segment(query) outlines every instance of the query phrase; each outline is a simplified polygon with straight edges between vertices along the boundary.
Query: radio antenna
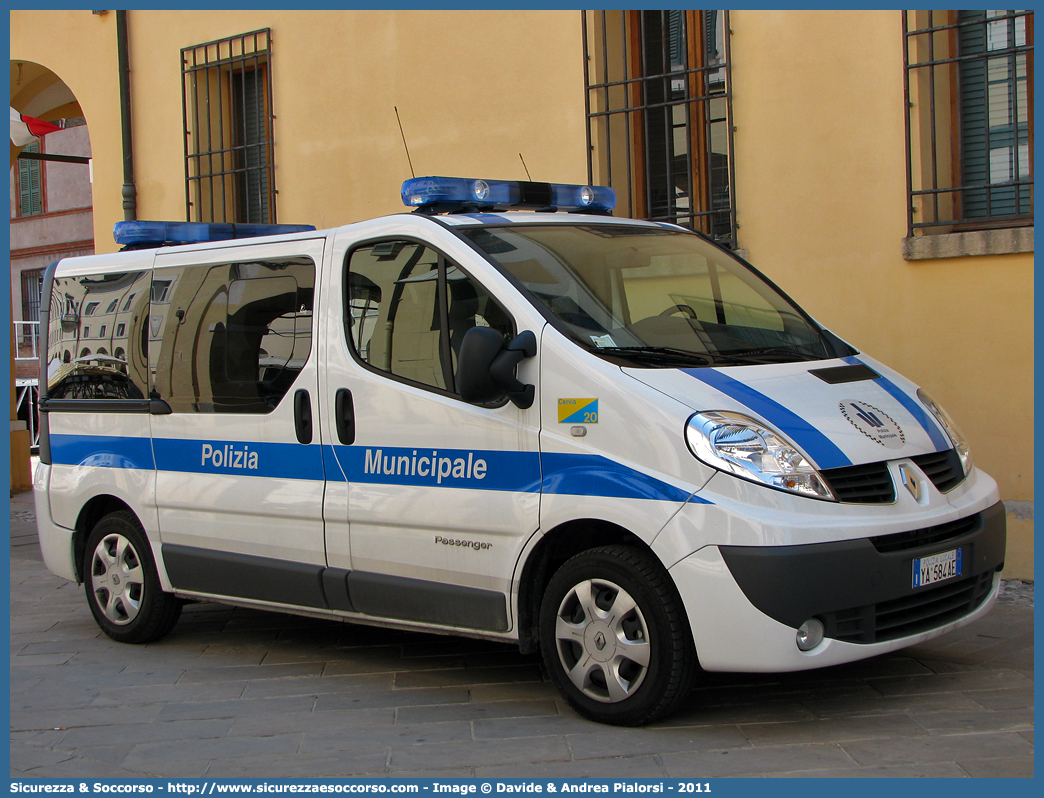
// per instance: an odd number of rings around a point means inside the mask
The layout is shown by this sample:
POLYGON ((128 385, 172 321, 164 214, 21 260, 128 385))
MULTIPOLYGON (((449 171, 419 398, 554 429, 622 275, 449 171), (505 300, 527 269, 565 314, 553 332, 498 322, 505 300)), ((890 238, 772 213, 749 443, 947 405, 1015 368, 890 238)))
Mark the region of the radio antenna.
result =
POLYGON ((528 168, 525 163, 524 159, 520 151, 519 156, 527 175, 527 179, 532 182, 528 168))
POLYGON ((393 106, 403 142, 411 172, 411 175, 414 179, 416 176, 412 164, 407 144, 401 123, 397 106, 393 106))

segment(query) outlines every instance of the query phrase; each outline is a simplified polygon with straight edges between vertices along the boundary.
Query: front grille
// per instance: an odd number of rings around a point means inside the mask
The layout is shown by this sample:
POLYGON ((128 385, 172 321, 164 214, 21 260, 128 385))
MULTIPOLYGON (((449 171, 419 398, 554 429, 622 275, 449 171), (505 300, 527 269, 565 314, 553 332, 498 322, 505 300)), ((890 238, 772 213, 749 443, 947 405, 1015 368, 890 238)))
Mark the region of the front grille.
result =
POLYGON ((989 571, 977 576, 940 585, 899 598, 861 607, 826 614, 822 617, 827 637, 850 643, 868 644, 892 640, 930 630, 967 616, 984 602, 992 586, 993 572, 989 571))
POLYGON ((981 516, 977 514, 966 518, 930 527, 901 533, 878 536, 870 538, 876 550, 880 553, 887 553, 917 548, 938 543, 957 538, 973 530, 979 522, 981 516))
POLYGON ((933 483, 939 491, 944 493, 952 489, 962 482, 965 477, 960 459, 955 449, 950 449, 943 452, 938 452, 912 457, 911 459, 933 483))
POLYGON ((889 473, 887 462, 874 463, 823 470, 822 474, 837 499, 842 502, 867 504, 888 503, 895 501, 895 490, 893 481, 889 473))

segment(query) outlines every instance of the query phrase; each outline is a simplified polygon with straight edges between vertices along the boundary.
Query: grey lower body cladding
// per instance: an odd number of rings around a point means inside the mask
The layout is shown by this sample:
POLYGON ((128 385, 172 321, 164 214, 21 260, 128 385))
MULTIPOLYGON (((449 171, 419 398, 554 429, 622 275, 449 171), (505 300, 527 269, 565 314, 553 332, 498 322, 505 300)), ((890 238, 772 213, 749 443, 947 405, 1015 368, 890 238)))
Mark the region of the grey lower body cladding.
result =
POLYGON ((507 631, 508 619, 505 596, 498 592, 403 577, 378 574, 172 544, 163 544, 161 550, 167 573, 175 590, 224 597, 250 599, 313 609, 345 611, 376 617, 488 631, 507 631))

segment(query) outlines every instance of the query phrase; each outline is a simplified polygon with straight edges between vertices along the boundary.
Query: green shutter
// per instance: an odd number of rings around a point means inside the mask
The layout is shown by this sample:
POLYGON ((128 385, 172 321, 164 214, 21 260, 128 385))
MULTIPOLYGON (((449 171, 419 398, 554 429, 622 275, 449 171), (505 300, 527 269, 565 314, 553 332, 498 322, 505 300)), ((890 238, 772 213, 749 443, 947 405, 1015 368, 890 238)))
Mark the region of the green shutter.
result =
MULTIPOLYGON (((958 11, 958 40, 960 63, 961 172, 963 191, 963 217, 970 220, 1032 213, 1029 186, 998 185, 1017 177, 1025 178, 1012 163, 1018 156, 1018 146, 1028 144, 1027 124, 1018 124, 1016 94, 1019 81, 1013 64, 1018 56, 1004 55, 991 57, 987 42, 987 32, 991 23, 983 10, 958 11), (991 157, 1000 160, 996 173, 991 174, 991 157), (992 123, 990 117, 991 94, 995 105, 992 123), (1006 171, 1003 166, 1006 158, 1009 165, 1006 171)), ((1006 26, 1006 40, 1009 48, 1016 43, 1016 20, 1003 20, 993 24, 1006 26)))
MULTIPOLYGON (((41 165, 40 161, 19 159, 19 188, 20 194, 19 209, 19 216, 23 217, 42 214, 41 165)), ((39 142, 33 142, 26 146, 23 151, 33 153, 39 153, 39 142)))

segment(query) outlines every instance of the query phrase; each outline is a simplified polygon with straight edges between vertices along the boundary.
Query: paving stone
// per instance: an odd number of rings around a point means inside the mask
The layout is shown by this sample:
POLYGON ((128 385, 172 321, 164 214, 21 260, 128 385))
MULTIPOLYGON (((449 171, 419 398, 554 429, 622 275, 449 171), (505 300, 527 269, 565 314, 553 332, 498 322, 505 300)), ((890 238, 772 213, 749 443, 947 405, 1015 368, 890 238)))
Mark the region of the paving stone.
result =
POLYGON ((1008 669, 995 669, 936 674, 928 676, 921 676, 875 679, 867 680, 873 687, 884 695, 923 694, 927 693, 1018 688, 1032 686, 1032 681, 1017 671, 1008 669))
POLYGON ((56 747, 63 749, 80 750, 91 746, 110 745, 127 745, 131 747, 145 743, 190 740, 202 740, 222 737, 228 734, 234 721, 228 718, 223 719, 159 722, 105 726, 98 726, 70 729, 56 747))
POLYGON ((235 736, 263 736, 274 732, 283 733, 299 732, 335 735, 339 731, 346 729, 364 733, 375 727, 392 726, 395 721, 395 708, 377 708, 373 709, 345 710, 340 711, 281 713, 277 716, 259 713, 234 717, 234 724, 229 734, 235 736))
POLYGON ((475 776, 481 778, 530 778, 534 779, 577 778, 621 779, 634 778, 662 778, 666 776, 664 769, 656 756, 638 756, 634 757, 611 757, 562 762, 556 761, 528 764, 524 766, 517 765, 481 766, 475 768, 475 776))
POLYGON ((24 711, 12 709, 10 716, 11 730, 47 729, 132 724, 153 721, 164 708, 161 703, 134 707, 90 708, 72 708, 65 710, 24 711))
POLYGON ((466 703, 469 699, 467 688, 457 687, 436 689, 392 690, 383 692, 371 691, 358 691, 348 695, 334 694, 325 694, 318 696, 315 706, 315 712, 349 709, 360 709, 380 707, 412 707, 426 705, 449 705, 466 703))
MULTIPOLYGON (((532 700, 528 701, 508 701, 489 703, 462 703, 433 706, 412 706, 400 708, 397 713, 397 723, 423 723, 446 722, 458 720, 476 720, 492 718, 521 718, 542 715, 555 715, 559 713, 558 705, 553 700, 532 700)), ((401 691, 406 695, 412 691, 401 691)))
POLYGON ((967 777, 966 772, 953 762, 910 765, 880 766, 875 767, 831 769, 758 774, 763 778, 877 778, 954 778, 967 777))
POLYGON ((1032 756, 989 759, 961 759, 956 763, 973 778, 1034 778, 1034 758, 1032 756))
POLYGON ((155 685, 105 689, 100 691, 90 704, 94 706, 125 706, 155 702, 170 703, 208 701, 219 701, 236 699, 241 697, 248 683, 240 682, 226 682, 228 683, 155 685))
POLYGON ((688 726, 731 725, 764 721, 779 722, 815 719, 816 715, 801 702, 792 700, 766 701, 750 704, 719 705, 704 707, 691 701, 678 712, 655 724, 649 728, 666 728, 688 726))
POLYGON ((1033 755, 1033 746, 1018 734, 1010 733, 991 733, 986 734, 936 735, 904 739, 901 744, 885 738, 841 743, 843 749, 859 764, 864 766, 887 764, 919 764, 946 761, 957 761, 963 758, 1016 758, 1033 755))
POLYGON ((553 700, 559 695, 555 687, 548 681, 542 682, 531 682, 490 685, 473 685, 469 687, 472 701, 479 703, 536 699, 544 698, 553 700))
POLYGON ((397 673, 395 679, 395 688, 402 689, 420 687, 439 687, 455 685, 467 685, 530 682, 542 682, 542 677, 539 668, 534 665, 522 665, 491 668, 466 668, 446 670, 418 671, 397 673))
POLYGON ((288 734, 263 737, 232 737, 204 740, 183 739, 176 746, 166 742, 155 742, 136 745, 122 763, 124 769, 152 772, 155 767, 162 767, 165 772, 168 767, 189 762, 193 773, 206 773, 209 762, 235 756, 266 756, 271 758, 284 754, 295 754, 300 744, 301 734, 288 734))
POLYGON ((754 746, 792 743, 836 742, 877 738, 885 738, 891 740, 910 738, 928 735, 924 729, 904 714, 892 714, 877 716, 861 716, 843 719, 826 719, 785 723, 741 724, 740 729, 754 746))
POLYGON ((970 711, 981 709, 981 705, 959 693, 938 693, 883 696, 871 687, 867 686, 860 693, 843 696, 802 698, 801 703, 811 711, 814 717, 822 719, 905 713, 914 714, 945 710, 955 710, 970 711))
POLYGON ((749 746, 746 738, 736 726, 711 726, 698 728, 660 729, 630 729, 593 725, 587 733, 570 734, 567 738, 575 760, 615 756, 633 756, 643 754, 660 754, 683 751, 697 751, 749 746))
POLYGON ((215 759, 207 764, 205 776, 219 778, 255 778, 262 774, 267 778, 289 778, 346 777, 369 773, 385 774, 388 752, 370 753, 356 756, 339 752, 320 752, 316 753, 302 753, 285 756, 250 756, 215 759))
POLYGON ((309 676, 319 676, 322 672, 322 663, 306 663, 302 664, 261 666, 239 666, 191 669, 186 671, 180 680, 181 683, 223 682, 242 680, 279 679, 309 676))
POLYGON ((301 753, 334 749, 352 752, 360 752, 433 743, 468 741, 473 739, 471 724, 467 722, 426 724, 399 724, 361 729, 345 726, 338 729, 325 727, 306 730, 300 748, 301 753))
POLYGON ((811 743, 803 745, 790 745, 747 747, 735 747, 730 749, 664 754, 661 758, 667 776, 680 778, 691 777, 700 779, 709 778, 751 776, 768 772, 809 771, 853 767, 857 763, 837 745, 825 743, 811 743))
POLYGON ((600 726, 569 711, 567 714, 549 715, 521 718, 484 719, 472 721, 474 739, 500 739, 533 737, 549 735, 563 735, 590 732, 600 726))
POLYGON ((235 718, 251 714, 272 714, 277 716, 284 713, 310 712, 315 704, 315 699, 310 696, 264 699, 239 699, 232 701, 198 702, 189 702, 165 705, 159 715, 159 720, 214 719, 219 718, 235 718))
POLYGON ((275 697, 280 696, 333 694, 354 695, 359 692, 378 691, 391 691, 395 677, 391 674, 367 674, 365 675, 341 676, 334 677, 320 676, 273 680, 249 681, 243 694, 243 698, 275 697))
POLYGON ((949 734, 965 732, 976 733, 991 732, 1028 731, 1033 729, 1034 721, 1032 709, 1021 708, 1009 710, 985 710, 979 709, 968 711, 950 710, 935 712, 911 714, 912 719, 919 725, 934 733, 949 734))
POLYGON ((390 646, 370 647, 351 649, 339 659, 326 661, 323 676, 374 673, 399 673, 409 671, 438 670, 464 667, 464 657, 460 655, 451 655, 435 657, 420 657, 402 658, 400 645, 390 646))
POLYGON ((569 761, 571 752, 564 737, 543 737, 534 739, 524 748, 512 740, 479 740, 463 742, 437 743, 393 748, 389 762, 389 772, 394 773, 401 770, 416 770, 422 768, 439 768, 503 764, 527 764, 552 760, 569 761))

